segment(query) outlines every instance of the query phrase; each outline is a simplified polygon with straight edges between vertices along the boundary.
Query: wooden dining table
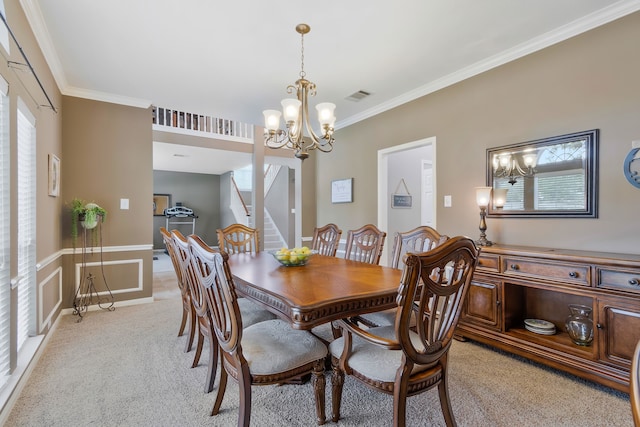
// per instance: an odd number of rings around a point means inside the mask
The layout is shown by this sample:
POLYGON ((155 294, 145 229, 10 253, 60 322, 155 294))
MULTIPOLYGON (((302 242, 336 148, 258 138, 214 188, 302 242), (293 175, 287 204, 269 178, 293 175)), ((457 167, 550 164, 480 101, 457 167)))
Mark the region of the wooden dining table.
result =
POLYGON ((397 306, 396 298, 402 272, 401 270, 333 257, 318 255, 312 256, 305 266, 283 266, 268 252, 229 254, 229 264, 237 293, 252 300, 282 318, 289 321, 293 328, 308 330, 316 326, 335 320, 387 309, 397 306))

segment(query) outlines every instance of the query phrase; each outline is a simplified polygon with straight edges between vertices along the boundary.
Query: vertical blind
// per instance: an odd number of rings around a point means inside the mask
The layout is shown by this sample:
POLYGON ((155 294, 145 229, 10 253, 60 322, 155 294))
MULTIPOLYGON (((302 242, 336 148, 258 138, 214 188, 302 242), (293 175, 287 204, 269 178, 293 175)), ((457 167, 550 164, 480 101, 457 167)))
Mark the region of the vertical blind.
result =
POLYGON ((9 203, 9 146, 8 123, 8 104, 9 100, 7 96, 8 86, 5 80, 0 76, 0 388, 4 385, 9 375, 10 363, 10 249, 9 216, 10 212, 9 203))
POLYGON ((17 316, 18 320, 17 331, 18 352, 30 334, 35 336, 35 267, 36 263, 35 248, 35 215, 36 209, 35 186, 35 162, 36 140, 35 119, 20 99, 18 103, 17 125, 18 183, 18 211, 17 215, 18 225, 18 299, 17 316))

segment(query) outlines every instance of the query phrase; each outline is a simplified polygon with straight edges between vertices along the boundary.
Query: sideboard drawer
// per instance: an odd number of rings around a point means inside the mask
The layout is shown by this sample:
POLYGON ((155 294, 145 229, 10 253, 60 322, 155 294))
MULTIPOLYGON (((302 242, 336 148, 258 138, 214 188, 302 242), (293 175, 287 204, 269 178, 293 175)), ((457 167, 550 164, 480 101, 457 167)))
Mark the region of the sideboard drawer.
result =
POLYGON ((478 262, 477 267, 481 269, 495 272, 499 272, 499 256, 491 254, 484 254, 481 252, 478 258, 478 262))
POLYGON ((640 271, 608 269, 601 268, 603 269, 598 269, 597 278, 597 287, 601 288, 640 293, 640 271))
POLYGON ((503 272, 508 275, 537 277, 543 279, 548 279, 583 286, 590 286, 590 266, 577 263, 546 262, 541 260, 534 260, 516 257, 503 257, 503 272))

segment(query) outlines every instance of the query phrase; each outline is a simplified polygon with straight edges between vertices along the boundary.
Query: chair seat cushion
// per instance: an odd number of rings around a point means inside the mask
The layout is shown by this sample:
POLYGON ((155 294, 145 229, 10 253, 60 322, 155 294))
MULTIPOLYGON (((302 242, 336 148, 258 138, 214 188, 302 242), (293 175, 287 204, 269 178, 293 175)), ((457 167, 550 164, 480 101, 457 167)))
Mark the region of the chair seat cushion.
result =
MULTIPOLYGON (((353 338, 352 347, 352 354, 348 361, 348 365, 354 370, 371 379, 386 382, 394 382, 397 370, 400 366, 402 361, 403 350, 389 350, 369 342, 361 338, 355 334, 352 334, 353 338)), ((395 339, 395 329, 391 326, 367 329, 369 333, 388 339, 395 339)), ((329 344, 329 350, 333 357, 340 358, 344 347, 344 337, 340 337, 329 344)), ((417 349, 424 348, 417 334, 410 331, 412 341, 417 349)), ((427 365, 414 365, 412 374, 426 370, 431 367, 427 365)))
MULTIPOLYGON (((373 324, 379 327, 394 326, 395 324, 396 315, 398 310, 396 307, 391 309, 359 315, 360 317, 373 324)), ((416 316, 412 313, 409 326, 413 328, 416 324, 416 316)))
POLYGON ((243 354, 249 365, 251 374, 256 375, 268 375, 287 371, 327 357, 327 347, 317 338, 307 331, 292 329, 289 323, 279 319, 274 319, 252 325, 244 329, 241 343, 243 354))
POLYGON ((237 300, 239 308, 241 313, 243 329, 244 328, 263 321, 275 319, 276 317, 275 315, 267 310, 262 308, 248 299, 246 298, 238 298, 237 300))
POLYGON ((397 310, 396 308, 375 312, 360 315, 360 317, 373 324, 381 327, 386 326, 391 326, 395 325, 395 321, 397 310))

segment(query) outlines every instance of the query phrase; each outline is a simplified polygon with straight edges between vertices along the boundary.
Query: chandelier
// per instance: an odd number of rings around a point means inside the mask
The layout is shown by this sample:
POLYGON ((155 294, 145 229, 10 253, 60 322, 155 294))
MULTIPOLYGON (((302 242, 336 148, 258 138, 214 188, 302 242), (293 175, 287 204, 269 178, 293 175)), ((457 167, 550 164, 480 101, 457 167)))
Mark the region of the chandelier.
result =
POLYGON ((493 161, 494 177, 501 178, 508 178, 508 182, 512 185, 516 183, 518 177, 531 177, 535 175, 535 169, 537 158, 536 154, 532 153, 526 153, 522 155, 522 160, 524 164, 524 167, 520 166, 518 159, 510 153, 499 153, 494 156, 493 161))
POLYGON ((265 121, 265 145, 274 149, 286 147, 294 150, 295 156, 303 160, 309 156, 308 151, 316 149, 325 152, 330 152, 333 147, 334 139, 333 135, 335 119, 335 103, 319 103, 316 107, 322 135, 317 135, 309 122, 308 97, 316 95, 316 85, 305 78, 306 74, 304 70, 304 35, 310 32, 310 27, 306 24, 300 24, 296 26, 296 30, 301 36, 301 66, 300 77, 294 84, 287 87, 287 93, 292 94, 295 90, 297 98, 288 98, 281 101, 286 129, 280 130, 280 120, 281 112, 277 110, 263 110, 265 121), (303 135, 305 127, 309 136, 303 135))

